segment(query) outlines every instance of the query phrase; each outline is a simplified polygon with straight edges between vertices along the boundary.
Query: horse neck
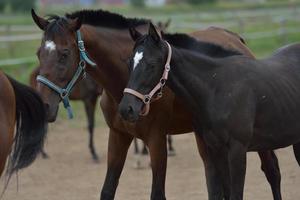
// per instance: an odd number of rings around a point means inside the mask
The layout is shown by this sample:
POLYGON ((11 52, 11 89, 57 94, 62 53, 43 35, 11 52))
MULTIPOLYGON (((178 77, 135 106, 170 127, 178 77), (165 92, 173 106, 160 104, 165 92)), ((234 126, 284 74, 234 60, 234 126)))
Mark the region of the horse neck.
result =
POLYGON ((199 98, 200 96, 201 101, 205 101, 206 98, 211 90, 211 78, 214 73, 214 69, 218 67, 218 64, 211 58, 207 56, 190 52, 185 50, 180 49, 172 48, 172 52, 173 50, 170 66, 171 64, 171 68, 169 76, 168 86, 172 89, 174 93, 180 97, 184 98, 185 103, 186 103, 194 110, 199 108, 199 103, 203 104, 197 100, 198 101, 194 101, 195 97, 199 98))
POLYGON ((117 103, 121 100, 124 88, 125 88, 128 78, 128 71, 126 65, 126 59, 129 57, 131 48, 134 45, 130 38, 127 30, 118 30, 105 28, 95 27, 84 25, 81 29, 88 54, 92 60, 96 62, 97 66, 96 68, 89 66, 87 67, 87 71, 107 92, 117 103))

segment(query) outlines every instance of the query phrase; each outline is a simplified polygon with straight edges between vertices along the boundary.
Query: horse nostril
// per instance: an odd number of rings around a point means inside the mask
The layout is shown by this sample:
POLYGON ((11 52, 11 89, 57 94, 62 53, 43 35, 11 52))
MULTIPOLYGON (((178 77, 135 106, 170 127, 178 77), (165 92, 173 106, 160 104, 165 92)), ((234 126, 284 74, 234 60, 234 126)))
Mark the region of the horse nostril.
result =
POLYGON ((128 106, 127 111, 128 114, 131 115, 133 114, 133 107, 132 106, 128 106))

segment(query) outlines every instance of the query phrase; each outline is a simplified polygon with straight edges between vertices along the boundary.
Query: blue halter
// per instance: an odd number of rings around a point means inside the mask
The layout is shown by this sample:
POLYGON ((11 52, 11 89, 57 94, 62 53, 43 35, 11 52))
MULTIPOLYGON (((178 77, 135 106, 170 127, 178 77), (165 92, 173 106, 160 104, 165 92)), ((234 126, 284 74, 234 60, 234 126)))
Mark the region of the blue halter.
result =
POLYGON ((86 74, 85 70, 86 64, 87 63, 92 66, 95 67, 96 65, 87 55, 84 45, 84 41, 82 39, 79 29, 76 33, 79 52, 80 54, 80 61, 76 71, 73 77, 67 85, 63 88, 60 87, 55 84, 46 78, 40 75, 37 76, 36 80, 42 83, 50 88, 59 94, 61 98, 65 108, 66 109, 68 114, 68 118, 71 119, 73 118, 73 112, 71 106, 69 102, 69 96, 75 84, 79 78, 82 73, 83 73, 83 78, 85 78, 86 74))

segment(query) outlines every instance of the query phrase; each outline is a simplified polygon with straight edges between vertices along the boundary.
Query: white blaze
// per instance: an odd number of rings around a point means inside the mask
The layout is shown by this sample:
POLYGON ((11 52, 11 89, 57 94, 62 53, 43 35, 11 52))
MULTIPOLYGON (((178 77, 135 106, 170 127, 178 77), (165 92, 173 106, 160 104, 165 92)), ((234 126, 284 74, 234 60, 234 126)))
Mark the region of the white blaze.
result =
POLYGON ((133 70, 136 68, 140 61, 143 57, 143 52, 136 52, 135 56, 134 57, 134 63, 133 70))
POLYGON ((56 45, 53 41, 47 40, 45 43, 45 49, 51 52, 52 51, 56 49, 56 45))

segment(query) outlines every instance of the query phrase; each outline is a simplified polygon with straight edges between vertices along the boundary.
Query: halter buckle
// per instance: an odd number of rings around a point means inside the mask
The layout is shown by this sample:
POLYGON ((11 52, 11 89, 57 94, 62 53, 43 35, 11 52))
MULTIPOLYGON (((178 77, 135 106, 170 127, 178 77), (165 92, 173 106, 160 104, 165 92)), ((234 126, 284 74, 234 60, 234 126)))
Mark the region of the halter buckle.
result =
POLYGON ((78 47, 81 52, 84 52, 85 51, 84 42, 83 40, 79 40, 78 43, 78 47))
POLYGON ((160 78, 160 84, 162 88, 166 83, 166 79, 162 78, 161 80, 160 78))
POLYGON ((151 100, 151 96, 149 95, 145 95, 143 100, 144 104, 149 104, 151 100))
POLYGON ((170 64, 168 64, 165 66, 165 69, 168 73, 170 70, 170 64))
POLYGON ((66 89, 62 89, 61 93, 60 94, 61 99, 65 99, 68 95, 68 91, 66 89))

